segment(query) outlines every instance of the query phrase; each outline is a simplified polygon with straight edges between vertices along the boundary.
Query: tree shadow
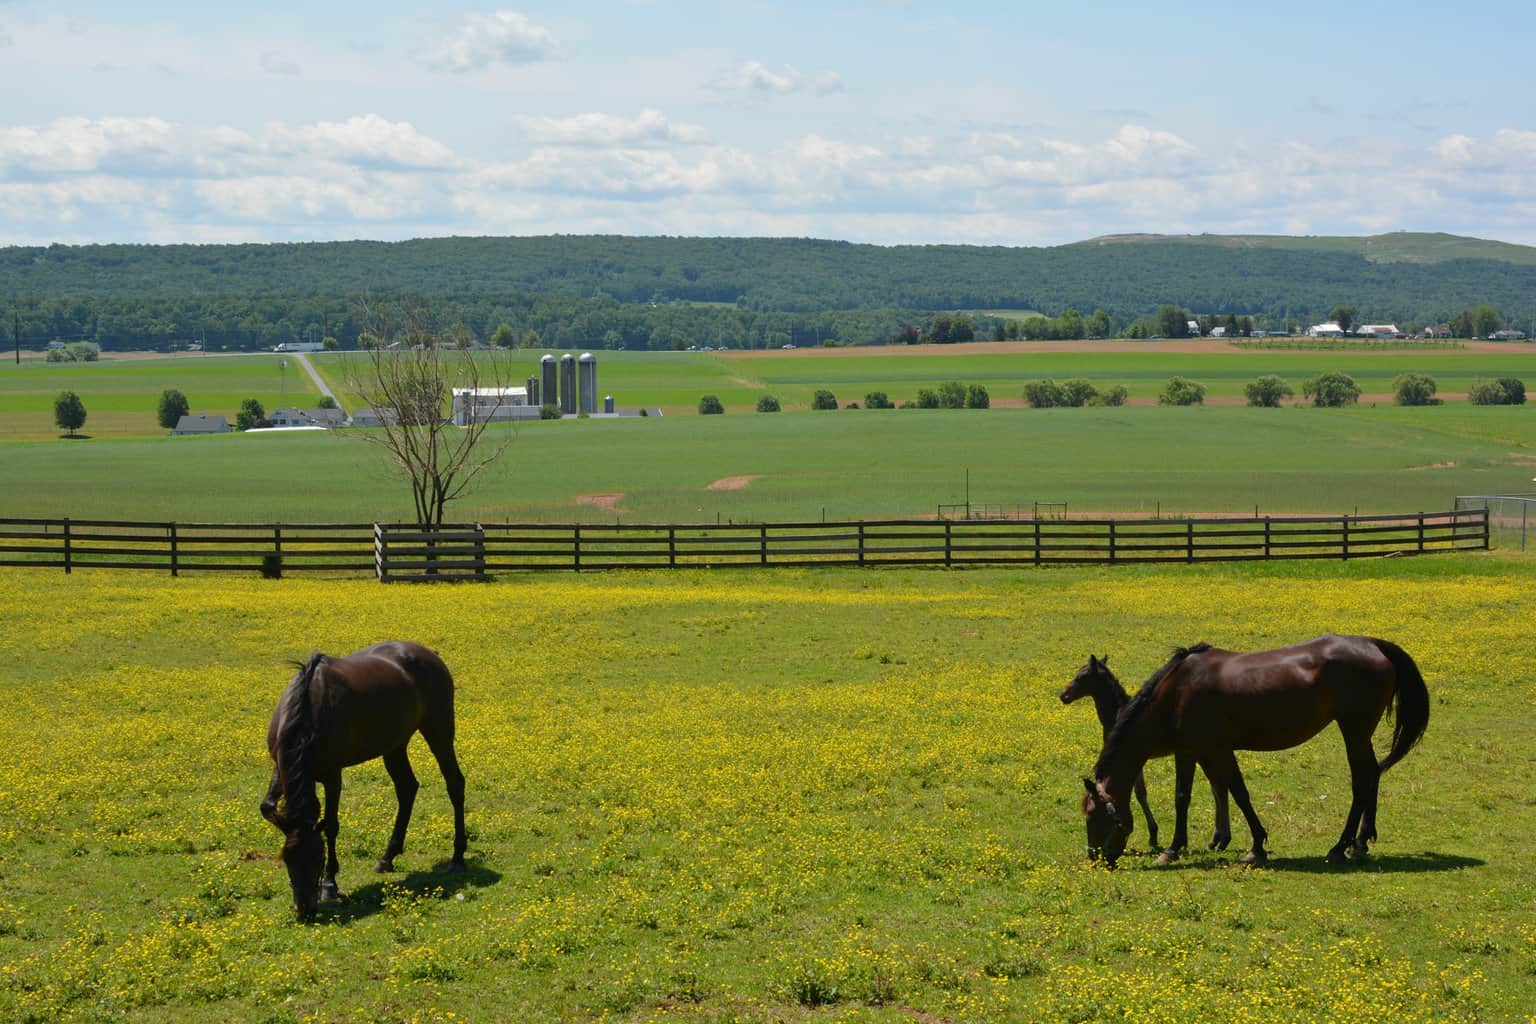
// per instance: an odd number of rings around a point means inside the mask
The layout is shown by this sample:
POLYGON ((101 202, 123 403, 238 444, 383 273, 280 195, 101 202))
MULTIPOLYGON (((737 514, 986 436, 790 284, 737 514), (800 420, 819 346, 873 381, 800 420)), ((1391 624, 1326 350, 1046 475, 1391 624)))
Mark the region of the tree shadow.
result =
POLYGON ((459 897, 463 890, 488 887, 499 883, 502 874, 475 860, 469 860, 464 871, 454 872, 448 870, 448 860, 441 860, 430 869, 373 876, 375 880, 352 891, 345 891, 337 901, 321 903, 316 921, 343 924, 373 916, 384 909, 387 893, 402 891, 446 900, 459 897))
MULTIPOLYGON (((1353 859, 1342 865, 1328 865, 1321 854, 1307 857, 1270 857, 1266 864, 1256 870, 1310 874, 1329 875, 1365 872, 1395 874, 1438 873, 1486 866, 1486 862, 1478 858, 1424 851, 1419 853, 1379 855, 1372 853, 1361 859, 1353 859)), ((1157 871, 1207 871, 1247 867, 1239 862, 1240 852, 1236 857, 1223 854, 1196 854, 1166 866, 1148 868, 1157 871)))
POLYGON ((88 440, 92 439, 92 435, 78 433, 67 433, 59 436, 59 439, 72 441, 81 440, 88 440))

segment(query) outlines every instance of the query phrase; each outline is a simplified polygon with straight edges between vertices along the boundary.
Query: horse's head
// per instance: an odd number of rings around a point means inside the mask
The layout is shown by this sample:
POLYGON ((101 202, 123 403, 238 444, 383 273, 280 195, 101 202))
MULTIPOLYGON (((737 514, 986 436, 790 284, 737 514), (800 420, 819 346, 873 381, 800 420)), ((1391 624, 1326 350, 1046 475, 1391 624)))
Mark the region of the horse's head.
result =
POLYGON ((1097 687, 1101 678, 1108 675, 1113 680, 1108 668, 1108 654, 1101 659, 1090 654, 1089 662, 1080 668, 1069 684, 1060 694, 1060 698, 1063 703, 1069 704, 1081 698, 1092 695, 1097 687))
POLYGON ((286 840, 280 855, 288 873, 297 917, 306 924, 314 919, 318 907, 321 881, 325 862, 325 845, 320 823, 317 820, 285 825, 286 840))
POLYGON ((1102 783, 1084 777, 1085 795, 1082 801, 1082 809, 1085 816, 1088 858, 1093 862, 1102 854, 1108 868, 1114 869, 1135 824, 1126 795, 1116 801, 1102 783))

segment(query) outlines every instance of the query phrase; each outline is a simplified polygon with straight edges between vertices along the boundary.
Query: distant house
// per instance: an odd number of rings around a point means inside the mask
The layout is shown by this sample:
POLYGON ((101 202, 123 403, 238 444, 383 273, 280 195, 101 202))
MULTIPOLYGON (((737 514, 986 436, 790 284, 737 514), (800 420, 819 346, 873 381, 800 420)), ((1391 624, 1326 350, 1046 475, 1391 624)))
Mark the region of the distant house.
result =
POLYGON ((1525 331, 1513 329, 1504 329, 1493 333, 1488 337, 1492 340, 1507 341, 1523 341, 1527 339, 1527 335, 1525 331))
POLYGON ((1202 334, 1198 321, 1190 319, 1187 323, 1187 330, 1190 337, 1200 337, 1202 334))
POLYGON ((1447 338, 1451 337, 1451 330, 1448 325, 1426 326, 1423 331, 1423 336, 1428 339, 1443 338, 1447 338))
POLYGON ((1335 322, 1327 322, 1314 325, 1308 328, 1307 336, 1314 337, 1343 338, 1346 332, 1335 322))
POLYGON ((361 407, 353 411, 350 421, 350 426, 362 428, 379 428, 386 425, 386 421, 392 425, 399 420, 393 409, 386 408, 382 411, 371 407, 361 407))
POLYGON ((283 428, 316 426, 323 427, 339 427, 346 424, 346 414, 341 409, 302 409, 286 407, 275 410, 268 419, 273 427, 283 428))
POLYGON ((1392 339, 1405 337, 1395 324, 1368 324, 1359 326, 1356 331, 1357 336, 1379 339, 1392 339))
POLYGON ((227 419, 223 416, 211 416, 201 413, 196 415, 190 414, 185 414, 181 416, 172 432, 172 436, 214 434, 229 432, 230 428, 227 419))
POLYGON ((1217 326, 1212 328, 1210 335, 1213 338, 1224 338, 1227 334, 1227 328, 1223 326, 1217 326))
POLYGON ((527 419, 539 419, 540 408, 529 405, 527 388, 523 387, 483 388, 452 388, 452 422, 458 426, 466 426, 472 423, 527 419))

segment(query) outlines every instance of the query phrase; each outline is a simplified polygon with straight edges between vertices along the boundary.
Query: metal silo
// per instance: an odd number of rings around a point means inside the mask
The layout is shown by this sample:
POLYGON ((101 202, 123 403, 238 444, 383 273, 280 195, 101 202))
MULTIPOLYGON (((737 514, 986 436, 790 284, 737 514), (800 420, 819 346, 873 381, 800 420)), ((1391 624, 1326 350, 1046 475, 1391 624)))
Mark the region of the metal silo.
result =
POLYGON ((604 399, 604 413, 612 415, 615 411, 615 405, 613 395, 607 395, 604 399))
POLYGON ((540 364, 541 381, 539 405, 552 405, 557 403, 557 364, 556 359, 553 355, 547 354, 542 357, 540 364))
POLYGON ((559 404, 562 414, 574 414, 576 410, 576 358, 567 352, 559 358, 560 382, 559 404))
POLYGON ((534 406, 540 406, 540 381, 538 375, 532 375, 527 378, 526 382, 527 400, 529 405, 534 406))
POLYGON ((578 361, 579 365, 580 387, 579 399, 581 412, 589 414, 596 413, 597 371, 596 358, 591 352, 581 353, 578 361))

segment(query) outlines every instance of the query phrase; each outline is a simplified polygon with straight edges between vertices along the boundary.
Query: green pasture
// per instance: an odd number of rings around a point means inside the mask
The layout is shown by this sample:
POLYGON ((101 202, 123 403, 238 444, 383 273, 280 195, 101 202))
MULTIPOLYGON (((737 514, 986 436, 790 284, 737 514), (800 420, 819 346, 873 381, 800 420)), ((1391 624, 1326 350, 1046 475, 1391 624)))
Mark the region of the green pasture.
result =
POLYGON ((292 356, 181 354, 169 357, 117 358, 78 363, 49 363, 41 358, 26 358, 19 364, 0 361, 0 440, 53 437, 59 434, 53 423, 53 402, 60 391, 71 390, 80 395, 89 415, 83 433, 95 438, 164 435, 156 420, 160 393, 172 387, 186 394, 192 412, 226 416, 232 423, 243 399, 257 398, 269 412, 283 405, 314 406, 319 396, 312 381, 292 356))
MULTIPOLYGON (((5 570, 0 789, 0 1019, 16 1022, 335 1022, 908 1022, 1230 1021, 1518 1024, 1536 1007, 1536 924, 1530 914, 1530 780, 1536 769, 1536 653, 1527 636, 1536 605, 1527 564, 1479 554, 1317 565, 1018 571, 777 571, 559 574, 462 587, 5 570), (1088 653, 1103 654, 1133 690, 1178 645, 1203 640, 1240 650, 1285 645, 1330 630, 1397 639, 1421 666, 1433 703, 1424 741, 1381 780, 1379 837, 1369 857, 1337 869, 1322 864, 1350 802, 1344 751, 1332 727, 1293 751, 1238 754, 1273 856, 1262 870, 1237 864, 1249 836, 1238 820, 1231 851, 1207 853, 1211 797, 1198 784, 1191 810, 1192 853, 1171 868, 1154 867, 1141 815, 1118 871, 1088 865, 1078 798, 1101 744, 1093 709, 1056 697, 1088 653), (394 792, 378 760, 348 769, 340 803, 340 900, 309 927, 294 924, 278 834, 256 812, 268 782, 267 721, 293 666, 314 649, 338 654, 395 635, 435 647, 457 676, 458 755, 468 779, 469 871, 449 874, 450 817, 439 774, 419 739, 410 748, 421 785, 406 849, 390 876, 371 873, 394 814, 394 792)), ((1172 765, 1149 762, 1146 777, 1165 838, 1172 829, 1172 765)))
MULTIPOLYGON (((487 443, 506 447, 451 515, 467 520, 690 522, 890 518, 933 515, 938 504, 966 501, 1012 505, 1064 500, 1074 513, 1307 512, 1315 513, 1433 511, 1449 508, 1455 495, 1536 490, 1536 408, 1455 404, 1429 408, 1253 409, 1242 407, 835 411, 779 415, 744 413, 531 422, 487 432, 487 443)), ((403 519, 410 511, 408 488, 356 431, 22 442, 0 445, 0 483, 5 515, 203 521, 350 522, 403 519)))

